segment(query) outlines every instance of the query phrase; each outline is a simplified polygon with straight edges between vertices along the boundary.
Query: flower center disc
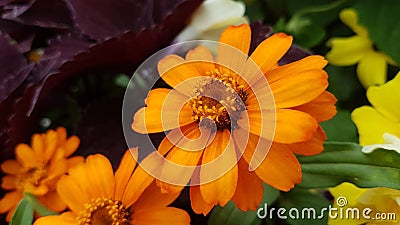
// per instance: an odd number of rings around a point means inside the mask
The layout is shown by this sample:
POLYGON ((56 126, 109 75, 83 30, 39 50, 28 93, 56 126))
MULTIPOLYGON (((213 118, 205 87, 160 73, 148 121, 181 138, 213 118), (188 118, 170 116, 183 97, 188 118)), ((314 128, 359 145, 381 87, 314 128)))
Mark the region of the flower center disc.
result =
POLYGON ((96 198, 98 199, 93 199, 91 203, 85 205, 85 210, 81 212, 78 218, 79 224, 84 225, 128 225, 131 218, 131 214, 130 214, 129 210, 124 207, 121 201, 114 200, 107 198, 96 198))
POLYGON ((240 114, 247 108, 245 102, 248 96, 248 94, 243 90, 244 86, 239 83, 237 79, 237 75, 228 72, 224 73, 217 69, 206 73, 207 76, 214 78, 200 85, 195 94, 196 96, 189 100, 188 105, 193 109, 193 118, 197 123, 201 123, 211 128, 213 121, 216 125, 217 130, 236 128, 238 119, 240 118, 240 114))
POLYGON ((26 191, 39 186, 41 181, 47 177, 48 173, 47 169, 43 166, 39 166, 35 167, 25 168, 23 172, 22 171, 22 175, 18 176, 17 185, 18 189, 26 191))

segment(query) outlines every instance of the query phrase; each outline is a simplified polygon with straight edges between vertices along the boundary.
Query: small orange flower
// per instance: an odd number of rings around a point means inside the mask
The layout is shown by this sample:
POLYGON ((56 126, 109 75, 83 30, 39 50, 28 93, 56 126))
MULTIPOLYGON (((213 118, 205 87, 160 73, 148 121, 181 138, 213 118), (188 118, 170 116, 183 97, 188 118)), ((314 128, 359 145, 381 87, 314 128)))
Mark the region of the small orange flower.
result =
POLYGON ((181 225, 186 225, 190 223, 190 218, 186 212, 180 209, 166 206, 175 200, 178 196, 177 194, 173 195, 163 194, 154 182, 154 178, 149 175, 140 167, 136 167, 136 162, 131 154, 135 154, 137 159, 137 148, 125 153, 118 169, 114 175, 111 164, 107 158, 99 154, 89 156, 85 163, 80 164, 69 170, 69 174, 61 178, 57 186, 57 190, 61 197, 67 204, 70 210, 60 215, 41 217, 33 225, 73 224, 80 225, 126 225, 130 224, 141 225, 147 224, 162 225, 172 224, 181 225))
POLYGON ((66 208, 66 204, 62 201, 56 191, 56 184, 60 177, 67 172, 69 168, 84 160, 82 157, 70 157, 78 148, 80 141, 78 137, 74 136, 67 138, 67 134, 65 128, 58 128, 55 130, 49 130, 44 134, 34 134, 30 146, 26 144, 18 144, 15 150, 16 160, 7 160, 1 164, 1 170, 7 175, 2 178, 1 188, 9 191, 0 201, 0 213, 8 212, 6 219, 10 221, 11 217, 24 193, 29 193, 35 195, 39 201, 52 210, 60 212, 66 208))
MULTIPOLYGON (((162 175, 174 179, 184 180, 183 185, 196 179, 200 180, 199 185, 190 187, 190 193, 192 208, 197 213, 207 214, 215 204, 225 205, 231 198, 241 210, 255 210, 263 197, 263 181, 280 190, 287 191, 302 181, 301 167, 294 154, 308 155, 319 154, 322 150, 326 135, 318 123, 333 118, 336 112, 334 96, 325 90, 328 86, 327 73, 322 69, 327 63, 322 56, 310 56, 286 65, 279 66, 278 61, 287 51, 292 43, 292 37, 278 33, 263 41, 248 58, 251 39, 251 31, 248 25, 230 26, 222 33, 216 59, 205 46, 200 46, 188 52, 185 59, 177 55, 168 55, 159 62, 158 69, 162 79, 174 89, 159 88, 151 90, 146 100, 146 105, 135 114, 132 128, 138 133, 153 133, 171 130, 158 147, 159 153, 175 164, 191 167, 200 166, 200 171, 186 168, 181 171, 173 171, 164 165, 162 175), (254 159, 260 161, 254 171, 248 171, 256 154, 257 145, 269 151, 265 158, 254 159), (226 173, 211 182, 201 182, 213 176, 216 170, 226 169, 226 173), (206 171, 204 165, 219 160, 221 167, 206 171), (233 162, 232 166, 227 169, 223 166, 233 162), (181 102, 186 100, 186 104, 179 109, 181 102), (199 80, 189 81, 199 77, 205 79, 199 80), (275 134, 270 132, 275 127, 275 134), (267 100, 260 105, 262 99, 267 100), (263 83, 263 79, 269 82, 263 83)), ((162 190, 171 193, 178 193, 184 186, 159 181, 162 190)))

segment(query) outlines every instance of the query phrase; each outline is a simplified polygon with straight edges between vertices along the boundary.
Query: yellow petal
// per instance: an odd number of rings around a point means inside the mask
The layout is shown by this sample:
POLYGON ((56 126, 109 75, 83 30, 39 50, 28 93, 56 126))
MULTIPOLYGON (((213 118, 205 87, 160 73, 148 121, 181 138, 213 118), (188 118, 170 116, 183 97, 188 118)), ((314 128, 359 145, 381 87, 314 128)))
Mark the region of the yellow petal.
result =
POLYGON ((352 112, 352 119, 356 125, 358 129, 359 137, 359 141, 362 146, 381 143, 384 143, 383 136, 385 132, 393 134, 400 137, 400 123, 391 121, 386 118, 381 114, 373 108, 369 106, 363 106, 356 109, 352 112))
POLYGON ((385 116, 385 117, 394 122, 400 122, 400 110, 399 112, 400 106, 400 72, 394 79, 393 79, 385 84, 378 87, 370 87, 367 91, 367 95, 368 99, 375 109, 385 116))
POLYGON ((333 38, 328 41, 328 45, 333 48, 326 54, 326 58, 327 58, 330 64, 337 66, 347 66, 355 64, 360 61, 363 56, 370 51, 374 49, 370 40, 359 36, 351 36, 353 37, 339 38, 333 38))
POLYGON ((349 206, 353 206, 357 205, 358 200, 360 197, 368 189, 359 188, 353 184, 351 183, 345 182, 335 187, 329 189, 330 193, 335 197, 335 199, 341 196, 345 197, 347 200, 349 206))
POLYGON ((343 23, 345 24, 349 27, 357 34, 363 37, 368 37, 368 32, 366 28, 358 24, 358 17, 357 13, 354 9, 348 8, 349 9, 344 9, 340 12, 339 16, 343 23))
POLYGON ((357 74, 360 81, 362 85, 366 88, 367 88, 374 85, 380 85, 385 83, 386 81, 387 68, 387 64, 385 60, 385 56, 383 54, 372 51, 368 51, 361 59, 357 67, 357 74))

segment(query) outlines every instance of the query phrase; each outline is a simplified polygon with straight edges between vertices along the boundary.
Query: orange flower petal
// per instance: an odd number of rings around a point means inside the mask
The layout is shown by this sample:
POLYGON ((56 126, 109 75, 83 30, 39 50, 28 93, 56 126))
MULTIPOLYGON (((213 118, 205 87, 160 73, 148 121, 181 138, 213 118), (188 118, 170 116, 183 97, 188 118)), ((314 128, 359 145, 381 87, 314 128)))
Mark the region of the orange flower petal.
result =
POLYGON ((326 141, 326 137, 325 133, 321 127, 322 126, 318 126, 318 128, 311 139, 307 141, 299 143, 296 143, 288 145, 291 151, 297 154, 304 155, 313 155, 318 154, 322 152, 324 148, 323 146, 325 139, 326 141))
POLYGON ((22 166, 21 165, 17 160, 5 160, 1 165, 1 169, 4 173, 13 175, 17 175, 21 173, 22 166))
POLYGON ((259 67, 264 74, 274 66, 278 62, 291 46, 293 38, 283 33, 278 33, 273 35, 265 40, 260 44, 258 46, 255 50, 250 57, 259 67))
POLYGON ((311 70, 320 69, 324 68, 327 64, 327 60, 324 59, 324 57, 316 55, 312 55, 291 63, 281 66, 278 67, 272 70, 266 72, 265 75, 268 80, 268 82, 273 83, 283 78, 292 76, 307 70, 311 70))
POLYGON ((16 189, 17 185, 16 187, 17 182, 17 178, 16 176, 12 176, 8 175, 9 176, 3 176, 2 179, 1 188, 6 189, 4 190, 9 190, 16 189))
POLYGON ((73 156, 75 157, 71 157, 67 159, 67 167, 70 168, 74 167, 75 166, 84 162, 85 161, 84 157, 80 156, 73 156))
POLYGON ((250 47, 251 37, 251 30, 248 24, 243 24, 238 26, 231 26, 225 29, 221 35, 218 46, 218 55, 216 61, 220 64, 229 69, 234 71, 239 72, 241 68, 244 64, 248 56, 247 55, 250 47), (240 38, 237 37, 240 36, 240 38))
POLYGON ((146 157, 137 167, 133 173, 126 187, 125 191, 121 200, 124 206, 129 207, 138 200, 138 199, 148 186, 154 181, 154 177, 144 170, 145 167, 149 172, 153 172, 159 169, 162 164, 161 160, 157 154, 157 152, 153 152, 146 157))
POLYGON ((240 159, 238 163, 238 180, 236 190, 234 195, 232 199, 236 205, 236 207, 244 211, 252 210, 256 210, 262 199, 264 191, 263 187, 263 183, 258 177, 255 172, 251 172, 248 170, 249 166, 244 159, 240 159), (252 191, 248 191, 250 186, 252 191))
POLYGON ((132 129, 139 133, 145 134, 146 133, 156 133, 169 130, 195 122, 192 117, 193 112, 192 109, 187 106, 183 106, 180 112, 176 109, 171 109, 165 108, 162 112, 160 108, 152 107, 144 107, 140 109, 136 112, 132 126, 132 129))
MULTIPOLYGON (((189 62, 185 60, 181 57, 176 55, 168 55, 158 62, 158 71, 162 79, 169 85, 174 88, 181 83, 195 77, 201 76, 196 68, 193 63, 189 62)), ((189 92, 183 92, 186 93, 191 93, 189 92)))
POLYGON ((43 157, 44 153, 45 147, 43 140, 42 135, 38 134, 34 134, 32 137, 31 144, 32 148, 35 153, 35 154, 38 159, 43 157))
POLYGON ((134 160, 138 158, 138 148, 133 148, 131 149, 126 151, 122 159, 118 168, 115 173, 115 180, 116 186, 115 195, 115 199, 120 200, 122 199, 127 184, 136 166, 136 160, 134 160))
POLYGON ((312 116, 319 122, 325 121, 330 119, 335 115, 337 111, 335 105, 336 101, 337 101, 335 97, 330 93, 326 91, 325 90, 322 94, 313 100, 309 102, 299 106, 292 108, 295 110, 297 110, 305 112, 311 115, 312 116))
POLYGON ((160 189, 156 184, 155 182, 152 182, 149 187, 148 187, 134 204, 132 207, 133 212, 134 211, 139 210, 143 210, 160 208, 165 207, 172 203, 179 195, 181 193, 172 194, 168 194, 162 193, 160 189))
POLYGON ((65 152, 65 157, 69 157, 71 155, 77 150, 80 143, 80 139, 76 136, 72 136, 68 138, 64 146, 65 152))
POLYGON ((200 190, 200 186, 191 186, 190 189, 190 198, 191 206, 194 212, 198 214, 202 213, 203 215, 207 215, 211 210, 213 208, 214 204, 210 204, 206 202, 204 200, 200 190))
POLYGON ((44 153, 41 158, 43 158, 45 164, 46 163, 53 157, 53 156, 57 148, 58 140, 57 132, 53 130, 48 130, 50 131, 47 131, 44 137, 45 144, 45 148, 44 153))
POLYGON ((49 216, 41 217, 36 220, 33 225, 55 225, 53 224, 62 225, 77 225, 76 215, 70 212, 67 212, 60 215, 49 216))
POLYGON ((208 167, 202 166, 200 170, 200 179, 201 183, 205 183, 200 186, 200 189, 205 202, 216 205, 218 203, 223 206, 231 199, 235 192, 238 178, 238 172, 236 154, 233 141, 228 130, 221 131, 218 131, 214 138, 213 142, 205 149, 202 160, 202 165, 209 163, 213 165, 208 167), (218 177, 221 173, 225 173, 222 176, 218 177))
POLYGON ((270 84, 271 89, 273 93, 275 99, 275 103, 277 108, 286 108, 298 106, 311 101, 316 98, 324 92, 328 85, 327 74, 324 70, 307 70, 292 76, 284 77, 275 82, 270 84))
MULTIPOLYGON (((67 204, 70 209, 76 213, 78 213, 85 209, 84 205, 90 202, 91 198, 87 195, 85 190, 83 190, 81 184, 77 183, 74 179, 73 180, 71 175, 69 176, 63 176, 59 181, 57 185, 57 191, 61 199, 67 204)), ((85 174, 81 174, 82 178, 86 177, 86 175, 85 174)), ((76 166, 80 168, 81 165, 76 166)))
POLYGON ((15 191, 13 192, 9 192, 4 195, 2 199, 0 199, 0 213, 4 213, 10 210, 17 205, 22 198, 23 198, 23 194, 21 192, 15 191))
POLYGON ((6 215, 6 221, 9 222, 11 221, 12 216, 13 216, 18 205, 16 205, 10 209, 6 215))
POLYGON ((299 111, 295 110, 283 109, 277 109, 276 113, 277 119, 274 141, 281 143, 292 143, 305 141, 311 139, 318 126, 317 121, 313 117, 306 113, 299 111))
POLYGON ((186 56, 186 60, 191 61, 203 61, 201 62, 196 63, 196 68, 201 75, 206 75, 206 73, 215 70, 215 66, 213 57, 209 49, 203 46, 199 46, 187 52, 186 56))
POLYGON ((195 123, 193 126, 195 128, 186 134, 184 138, 180 137, 176 137, 172 135, 168 135, 166 136, 180 147, 174 147, 168 154, 166 159, 173 163, 167 163, 163 165, 161 179, 165 181, 169 181, 169 183, 158 181, 159 186, 163 192, 173 193, 177 193, 181 191, 183 187, 187 184, 192 176, 195 166, 197 166, 201 157, 203 154, 203 149, 206 148, 209 139, 211 135, 209 129, 201 127, 201 131, 195 123), (180 165, 182 166, 176 166, 176 164, 180 165), (180 176, 176 176, 177 173, 180 176))
MULTIPOLYGON (((285 191, 289 191, 296 184, 301 182, 301 168, 300 164, 297 159, 294 155, 289 149, 287 145, 277 143, 273 143, 270 150, 267 155, 267 156, 261 164, 255 171, 258 176, 265 182, 270 185, 280 190, 285 191)), ((247 151, 243 154, 246 161, 250 161, 253 154, 251 151, 247 151)))
POLYGON ((186 225, 190 224, 190 218, 188 214, 183 210, 171 207, 162 207, 164 208, 152 209, 138 210, 134 212, 132 224, 139 225, 147 225, 151 224, 158 225, 172 225, 170 224, 179 225, 186 225))
POLYGON ((56 130, 57 135, 58 139, 58 143, 64 143, 67 139, 67 132, 65 128, 63 127, 58 127, 56 130))
POLYGON ((27 145, 25 144, 18 144, 15 150, 16 159, 17 159, 19 163, 23 165, 25 167, 31 167, 35 165, 36 163, 36 159, 34 151, 27 145))
POLYGON ((52 191, 43 196, 39 198, 39 201, 45 205, 48 208, 54 211, 59 212, 60 212, 66 209, 67 205, 66 204, 60 197, 56 191, 52 191))
POLYGON ((105 156, 98 154, 88 156, 85 166, 87 167, 87 172, 93 175, 89 175, 88 180, 90 180, 91 184, 99 186, 100 193, 97 193, 98 196, 107 197, 114 197, 115 189, 115 183, 113 170, 110 162, 105 156))
POLYGON ((87 201, 86 202, 91 200, 92 198, 96 198, 101 193, 100 188, 97 184, 93 184, 91 177, 89 180, 89 177, 94 175, 91 172, 84 163, 76 165, 69 170, 69 174, 68 178, 72 180, 71 182, 75 183, 79 188, 81 192, 80 192, 84 197, 87 201))

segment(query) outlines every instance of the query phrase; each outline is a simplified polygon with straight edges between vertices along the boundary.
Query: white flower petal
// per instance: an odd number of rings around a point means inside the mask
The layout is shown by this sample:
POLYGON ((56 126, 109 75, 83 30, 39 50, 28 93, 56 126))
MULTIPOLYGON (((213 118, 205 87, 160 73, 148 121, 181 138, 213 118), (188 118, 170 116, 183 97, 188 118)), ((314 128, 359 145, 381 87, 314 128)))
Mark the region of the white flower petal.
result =
POLYGON ((362 149, 362 152, 366 153, 370 153, 377 149, 381 149, 382 148, 388 150, 392 150, 398 152, 400 155, 400 138, 399 138, 396 136, 388 133, 384 133, 383 136, 384 142, 386 143, 382 144, 377 144, 364 146, 362 149))

